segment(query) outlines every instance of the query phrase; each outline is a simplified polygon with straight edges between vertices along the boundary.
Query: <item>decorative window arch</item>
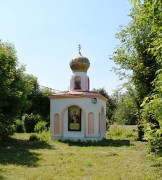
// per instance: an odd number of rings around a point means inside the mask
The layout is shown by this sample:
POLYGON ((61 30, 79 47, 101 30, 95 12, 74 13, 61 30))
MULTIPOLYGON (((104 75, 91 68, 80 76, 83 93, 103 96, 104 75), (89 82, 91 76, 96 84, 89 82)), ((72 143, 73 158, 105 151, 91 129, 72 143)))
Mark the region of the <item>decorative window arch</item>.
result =
POLYGON ((55 135, 59 135, 60 133, 60 118, 59 114, 55 114, 54 117, 54 133, 55 135))
POLYGON ((91 111, 88 115, 88 134, 90 135, 94 134, 94 113, 92 112, 91 111))
POLYGON ((75 76, 74 83, 74 89, 79 90, 81 89, 81 79, 78 75, 76 78, 75 76))
POLYGON ((79 106, 73 105, 74 106, 70 106, 68 109, 68 131, 81 131, 81 108, 79 106))

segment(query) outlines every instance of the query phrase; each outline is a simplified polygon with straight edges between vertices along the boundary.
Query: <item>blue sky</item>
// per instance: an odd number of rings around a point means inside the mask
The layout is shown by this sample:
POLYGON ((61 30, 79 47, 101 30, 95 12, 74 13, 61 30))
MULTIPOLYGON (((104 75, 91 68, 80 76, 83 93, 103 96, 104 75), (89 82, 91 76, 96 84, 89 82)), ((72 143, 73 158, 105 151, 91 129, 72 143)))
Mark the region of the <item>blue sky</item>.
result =
POLYGON ((109 60, 109 56, 112 55, 115 48, 119 43, 117 39, 115 39, 115 35, 119 30, 119 26, 128 24, 130 20, 128 16, 131 6, 128 0, 13 0, 15 1, 7 0, 0 0, 0 39, 11 42, 15 45, 19 62, 26 65, 26 72, 37 77, 40 84, 41 85, 60 90, 61 91, 68 90, 70 83, 70 79, 72 72, 69 66, 69 62, 74 56, 78 54, 78 44, 82 44, 82 50, 81 48, 82 55, 86 56, 90 61, 91 65, 87 73, 90 78, 90 88, 105 88, 110 95, 113 91, 121 83, 118 79, 114 72, 111 72, 111 69, 115 64, 109 60))

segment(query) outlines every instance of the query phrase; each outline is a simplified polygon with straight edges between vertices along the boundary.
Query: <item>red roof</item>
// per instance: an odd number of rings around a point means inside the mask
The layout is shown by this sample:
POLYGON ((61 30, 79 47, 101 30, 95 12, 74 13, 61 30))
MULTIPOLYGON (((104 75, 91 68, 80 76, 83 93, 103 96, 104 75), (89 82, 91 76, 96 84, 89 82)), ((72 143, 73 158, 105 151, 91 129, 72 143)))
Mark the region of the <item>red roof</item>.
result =
POLYGON ((50 99, 55 99, 70 98, 81 98, 85 97, 92 98, 97 98, 101 99, 105 101, 109 100, 100 94, 96 92, 92 91, 71 91, 73 92, 67 91, 69 92, 64 92, 60 93, 52 94, 48 96, 50 99))

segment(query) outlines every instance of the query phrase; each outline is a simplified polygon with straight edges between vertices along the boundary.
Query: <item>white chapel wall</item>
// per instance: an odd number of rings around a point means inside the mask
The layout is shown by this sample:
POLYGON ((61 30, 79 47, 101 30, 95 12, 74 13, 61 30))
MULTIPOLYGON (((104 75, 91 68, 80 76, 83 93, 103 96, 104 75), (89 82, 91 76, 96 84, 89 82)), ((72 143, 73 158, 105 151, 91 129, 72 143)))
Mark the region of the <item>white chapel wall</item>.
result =
POLYGON ((91 98, 87 98, 82 97, 82 98, 55 99, 51 99, 51 111, 50 115, 51 131, 51 136, 57 136, 55 135, 54 134, 54 116, 55 114, 59 114, 60 118, 60 135, 56 135, 59 137, 60 136, 61 138, 62 128, 62 120, 64 121, 64 125, 63 134, 65 138, 68 137, 72 137, 80 138, 78 137, 84 138, 85 134, 87 138, 88 137, 99 137, 99 112, 100 114, 100 124, 101 130, 100 128, 101 137, 104 137, 105 133, 105 120, 106 106, 104 101, 100 99, 99 98, 96 104, 94 104, 91 102, 91 98), (68 131, 68 107, 73 106, 71 105, 76 105, 80 107, 82 109, 81 122, 81 131, 77 132, 68 131), (89 112, 93 112, 94 114, 94 134, 90 135, 88 133, 88 114, 89 112), (84 128, 85 124, 83 123, 86 123, 86 132, 84 132, 84 128), (63 112, 64 110, 64 115, 62 114, 63 112), (84 119, 85 117, 86 121, 84 119))

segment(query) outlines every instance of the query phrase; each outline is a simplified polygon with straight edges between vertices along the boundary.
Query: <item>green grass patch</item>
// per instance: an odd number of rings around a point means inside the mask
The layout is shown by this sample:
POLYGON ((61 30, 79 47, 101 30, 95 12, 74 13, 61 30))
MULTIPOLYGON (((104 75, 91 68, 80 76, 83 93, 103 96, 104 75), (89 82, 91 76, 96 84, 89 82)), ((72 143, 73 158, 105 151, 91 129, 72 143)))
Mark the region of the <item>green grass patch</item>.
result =
POLYGON ((107 138, 120 139, 126 139, 133 140, 137 139, 137 126, 132 126, 128 125, 128 128, 127 126, 117 125, 113 125, 113 127, 112 125, 107 133, 107 138))
POLYGON ((29 139, 31 134, 15 134, 11 139, 0 146, 0 179, 35 179, 74 179, 111 179, 109 180, 127 179, 162 179, 162 159, 152 155, 148 155, 148 151, 146 142, 135 141, 137 132, 132 129, 126 129, 125 127, 111 126, 110 130, 107 134, 107 138, 100 142, 72 142, 68 141, 64 142, 54 141, 49 141, 49 134, 44 134, 42 139, 31 141, 29 139))

